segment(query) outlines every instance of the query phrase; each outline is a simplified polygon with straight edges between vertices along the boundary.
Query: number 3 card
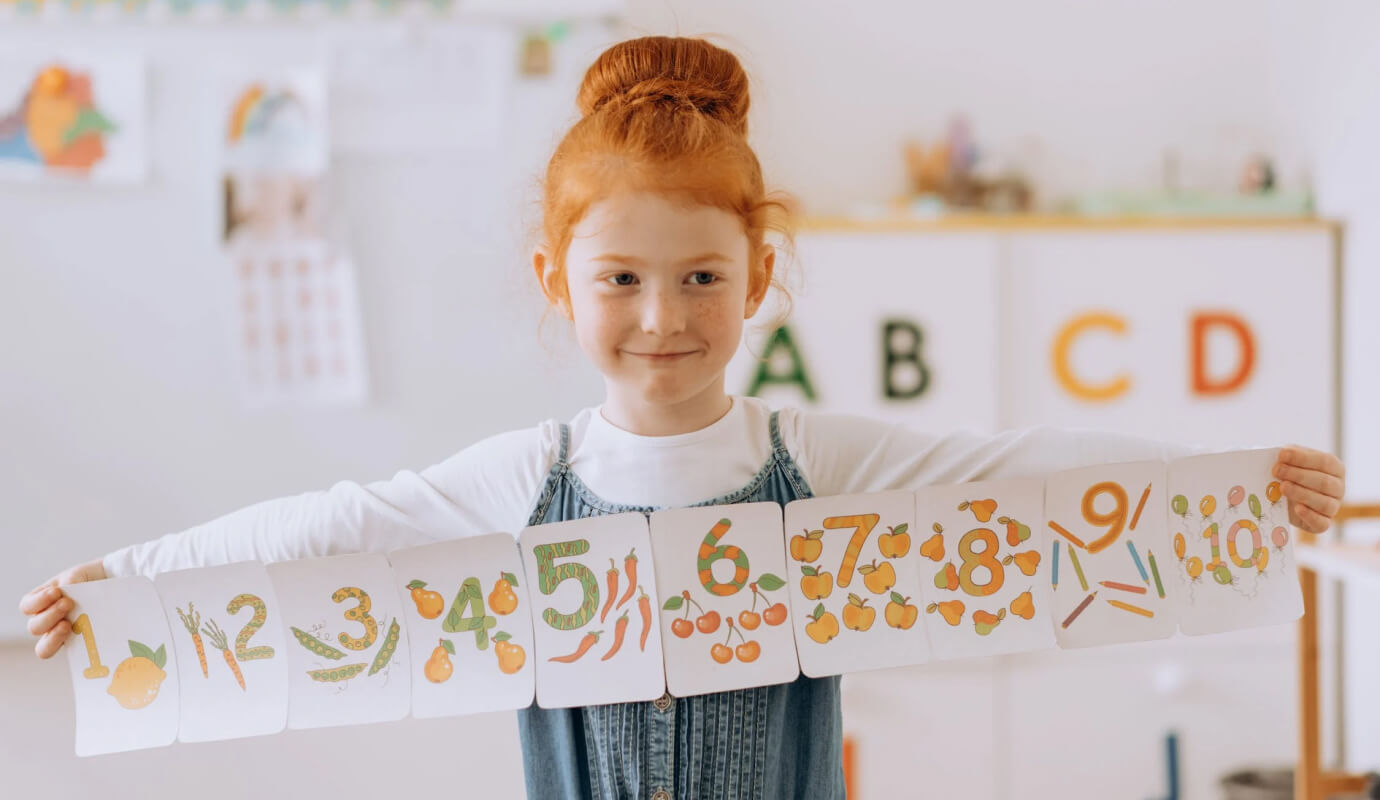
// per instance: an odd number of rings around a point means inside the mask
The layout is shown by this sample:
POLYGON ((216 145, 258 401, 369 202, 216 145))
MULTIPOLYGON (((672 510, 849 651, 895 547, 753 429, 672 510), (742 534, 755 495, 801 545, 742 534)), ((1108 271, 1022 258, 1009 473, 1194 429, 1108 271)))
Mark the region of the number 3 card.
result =
POLYGON ((847 672, 924 663, 929 653, 925 631, 917 622, 920 590, 911 533, 915 526, 914 494, 906 490, 872 494, 816 498, 791 502, 785 509, 792 619, 802 673, 814 678, 847 672))
POLYGON ((1172 461, 1169 466, 1170 519, 1175 557, 1175 581, 1180 587, 1180 630, 1189 635, 1207 634, 1296 620, 1304 613, 1286 501, 1272 471, 1280 450, 1270 449, 1191 457, 1172 461))
POLYGON ((408 646, 400 617, 400 607, 389 562, 381 553, 361 553, 268 564, 267 569, 293 641, 288 645, 290 698, 288 727, 296 729, 391 721, 407 717, 409 706, 408 646))
POLYGON ((1163 462, 1154 461, 1095 466, 1056 473, 1048 478, 1046 494, 1055 630, 1060 646, 1070 648, 1166 638, 1174 634, 1177 622, 1168 570, 1170 566, 1165 498, 1166 473, 1163 462))
POLYGON ((777 503, 762 503, 686 508, 653 513, 650 524, 657 576, 664 598, 659 613, 664 646, 667 689, 676 697, 790 682, 800 674, 789 618, 781 508, 777 503))
POLYGON ((530 590, 536 645, 537 702, 541 707, 554 708, 653 700, 664 694, 665 684, 660 629, 654 616, 658 598, 647 520, 643 514, 635 512, 528 527, 518 538, 530 590))
POLYGON ((261 562, 243 562, 220 566, 161 573, 154 578, 171 631, 172 649, 176 650, 181 699, 180 742, 211 741, 277 733, 285 728, 288 710, 288 649, 279 606, 265 567, 261 562))
POLYGON ((169 627, 152 580, 141 577, 84 582, 61 587, 75 604, 68 617, 73 631, 65 643, 75 696, 76 724, 75 750, 78 757, 171 745, 177 736, 179 720, 179 693, 176 660, 170 641, 169 627))
POLYGON ((917 514, 921 527, 919 568, 927 629, 936 658, 949 659, 1013 653, 1053 647, 1055 642, 1047 604, 1047 564, 1041 555, 1044 538, 1040 530, 1044 515, 1044 482, 1040 480, 1010 480, 932 487, 916 492, 917 514))
POLYGON ((451 540, 389 553, 406 622, 411 651, 412 715, 421 718, 526 708, 534 698, 533 636, 527 584, 516 543, 511 534, 500 533, 451 540))

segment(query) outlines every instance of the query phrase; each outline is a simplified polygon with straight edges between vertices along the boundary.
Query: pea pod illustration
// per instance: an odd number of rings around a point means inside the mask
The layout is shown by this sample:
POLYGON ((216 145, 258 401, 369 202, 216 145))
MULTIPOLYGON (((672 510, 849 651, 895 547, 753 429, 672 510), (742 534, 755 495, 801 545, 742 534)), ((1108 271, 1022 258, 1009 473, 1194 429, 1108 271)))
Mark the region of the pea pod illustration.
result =
POLYGON ((383 644, 376 656, 369 670, 368 674, 372 676, 385 667, 388 663, 396 650, 400 637, 400 626, 398 620, 394 618, 389 628, 383 644))
POLYGON ((294 636, 302 645, 316 655, 332 660, 339 660, 345 658, 345 653, 325 643, 308 633, 296 627, 291 627, 294 636))
POLYGON ((335 683, 350 679, 358 675, 367 665, 361 662, 322 670, 309 670, 308 674, 311 679, 318 682, 335 683))

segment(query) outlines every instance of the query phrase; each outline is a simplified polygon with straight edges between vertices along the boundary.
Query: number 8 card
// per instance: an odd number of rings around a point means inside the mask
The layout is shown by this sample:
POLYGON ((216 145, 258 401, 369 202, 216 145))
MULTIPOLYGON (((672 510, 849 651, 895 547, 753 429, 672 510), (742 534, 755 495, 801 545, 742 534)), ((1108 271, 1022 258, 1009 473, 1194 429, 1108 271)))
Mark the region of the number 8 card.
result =
POLYGON ((527 527, 519 538, 531 606, 535 642, 537 701, 541 707, 556 708, 652 700, 664 694, 665 684, 660 631, 655 616, 658 598, 647 519, 643 514, 634 512, 527 527))

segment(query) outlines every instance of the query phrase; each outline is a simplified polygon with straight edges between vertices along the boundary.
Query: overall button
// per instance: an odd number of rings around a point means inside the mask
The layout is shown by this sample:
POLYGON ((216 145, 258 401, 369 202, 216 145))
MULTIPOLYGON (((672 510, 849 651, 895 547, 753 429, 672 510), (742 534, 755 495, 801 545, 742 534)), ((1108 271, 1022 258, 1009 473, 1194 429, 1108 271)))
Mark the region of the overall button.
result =
MULTIPOLYGON (((653 701, 654 706, 660 711, 664 712, 668 710, 674 702, 674 698, 667 691, 663 696, 653 701)), ((658 794, 653 796, 655 800, 669 800, 669 796, 662 792, 658 792, 658 794)))
POLYGON ((671 800, 671 794, 663 789, 659 789, 651 796, 651 800, 671 800))

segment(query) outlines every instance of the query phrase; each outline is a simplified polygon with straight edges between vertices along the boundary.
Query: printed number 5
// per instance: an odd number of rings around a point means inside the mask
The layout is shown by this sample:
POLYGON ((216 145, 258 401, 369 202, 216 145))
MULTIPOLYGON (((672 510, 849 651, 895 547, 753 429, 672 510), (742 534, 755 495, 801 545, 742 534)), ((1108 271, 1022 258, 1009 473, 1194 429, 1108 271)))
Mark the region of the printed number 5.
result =
POLYGON ((596 577, 590 569, 581 563, 554 564, 554 559, 578 556, 589 551, 589 541, 581 539, 549 544, 536 545, 533 550, 538 566, 538 584, 541 592, 548 595, 554 593, 558 585, 569 579, 579 580, 583 590, 583 602, 573 614, 564 614, 551 607, 542 610, 542 618, 549 625, 558 630, 574 630, 588 623, 594 616, 599 603, 600 593, 596 577))

